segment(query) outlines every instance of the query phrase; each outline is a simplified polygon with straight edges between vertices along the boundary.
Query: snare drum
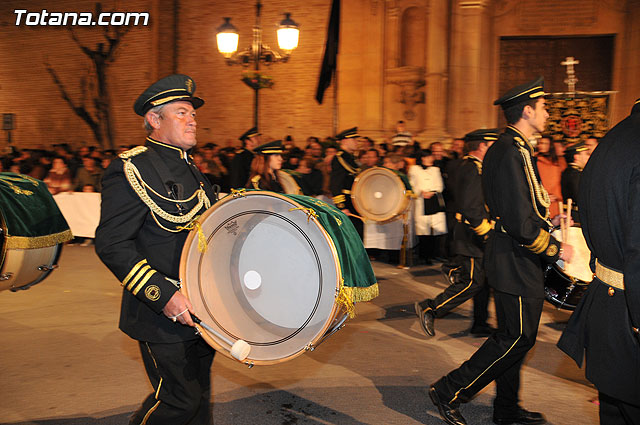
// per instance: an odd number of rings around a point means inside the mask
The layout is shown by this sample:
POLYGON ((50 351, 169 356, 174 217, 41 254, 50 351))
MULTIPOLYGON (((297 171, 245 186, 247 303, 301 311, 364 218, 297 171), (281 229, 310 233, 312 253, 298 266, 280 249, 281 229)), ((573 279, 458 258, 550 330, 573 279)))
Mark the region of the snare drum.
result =
MULTIPOLYGON (((571 262, 566 262, 559 260, 554 264, 546 266, 545 273, 545 296, 547 300, 559 308, 570 310, 574 310, 593 278, 593 274, 589 266, 590 257, 590 253, 580 227, 570 227, 568 230, 568 242, 573 248, 573 256, 571 262)), ((555 230, 552 235, 557 239, 562 241, 562 235, 560 230, 555 230)))
POLYGON ((0 173, 0 291, 26 289, 44 280, 56 266, 61 250, 61 243, 69 240, 73 237, 65 220, 48 190, 43 182, 30 177, 12 173, 0 173))
MULTIPOLYGON (((192 230, 185 243, 181 259, 180 272, 183 293, 189 298, 198 317, 226 339, 232 341, 245 340, 252 349, 245 362, 249 365, 277 363, 292 359, 308 350, 312 350, 329 335, 341 327, 355 301, 368 301, 377 295, 378 287, 365 250, 350 220, 340 211, 315 198, 261 191, 249 191, 224 197, 198 219, 200 230, 192 230)), ((228 345, 213 333, 201 329, 203 338, 213 347, 230 357, 228 345)))
POLYGON ((366 219, 378 222, 385 222, 393 219, 397 217, 407 210, 411 196, 411 192, 409 183, 401 178, 399 174, 387 168, 381 167, 374 167, 361 172, 354 181, 351 191, 351 199, 355 208, 361 216, 366 219))

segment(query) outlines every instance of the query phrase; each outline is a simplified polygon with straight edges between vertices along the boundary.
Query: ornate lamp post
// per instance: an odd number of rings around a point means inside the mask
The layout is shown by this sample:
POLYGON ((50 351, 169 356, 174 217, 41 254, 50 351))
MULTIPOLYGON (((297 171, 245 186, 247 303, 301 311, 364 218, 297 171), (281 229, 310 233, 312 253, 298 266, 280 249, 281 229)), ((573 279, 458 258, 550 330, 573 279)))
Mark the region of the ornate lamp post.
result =
POLYGON ((217 39, 218 50, 225 58, 228 65, 240 64, 246 68, 253 64, 253 74, 247 73, 243 81, 254 90, 254 126, 258 129, 259 89, 269 87, 274 83, 269 79, 265 79, 259 72, 261 63, 267 66, 278 62, 287 62, 292 52, 298 47, 299 29, 298 24, 292 20, 289 13, 285 13, 285 18, 280 23, 277 30, 278 44, 282 54, 262 44, 262 30, 260 22, 262 3, 258 0, 256 4, 256 20, 253 29, 253 39, 252 44, 242 51, 238 51, 239 34, 237 30, 230 22, 230 17, 224 17, 225 22, 218 28, 217 39))

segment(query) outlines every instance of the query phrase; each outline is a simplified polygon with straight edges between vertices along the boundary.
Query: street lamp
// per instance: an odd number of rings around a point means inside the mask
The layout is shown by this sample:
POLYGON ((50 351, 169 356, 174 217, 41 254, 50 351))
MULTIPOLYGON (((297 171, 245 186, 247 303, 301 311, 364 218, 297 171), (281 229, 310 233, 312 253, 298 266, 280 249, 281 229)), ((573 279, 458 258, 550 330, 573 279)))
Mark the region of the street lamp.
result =
POLYGON ((252 44, 242 51, 238 51, 239 35, 237 29, 230 23, 231 18, 224 16, 224 23, 218 28, 216 37, 218 50, 224 57, 228 65, 240 64, 247 68, 253 63, 254 74, 242 79, 245 83, 254 90, 254 126, 258 128, 259 89, 272 86, 272 81, 264 78, 259 72, 261 63, 268 65, 279 62, 286 62, 298 45, 299 33, 299 25, 291 19, 290 13, 285 13, 285 17, 278 26, 277 33, 278 44, 282 53, 272 49, 262 43, 262 30, 260 22, 261 2, 257 0, 256 5, 256 20, 253 29, 253 39, 252 44))

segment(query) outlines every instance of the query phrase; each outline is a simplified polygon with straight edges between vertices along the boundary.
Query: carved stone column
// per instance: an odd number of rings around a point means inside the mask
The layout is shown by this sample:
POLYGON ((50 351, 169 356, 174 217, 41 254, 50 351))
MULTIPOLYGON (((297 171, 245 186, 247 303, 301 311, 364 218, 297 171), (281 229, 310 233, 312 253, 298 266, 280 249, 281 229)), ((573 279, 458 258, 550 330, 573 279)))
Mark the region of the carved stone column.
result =
POLYGON ((456 0, 453 5, 452 54, 450 71, 449 114, 449 129, 453 137, 462 137, 466 132, 483 127, 490 127, 491 123, 490 60, 493 53, 490 30, 490 18, 487 10, 490 0, 456 0))
POLYGON ((448 0, 431 0, 429 8, 427 27, 428 31, 426 50, 426 102, 425 115, 426 128, 423 136, 428 139, 436 140, 448 137, 446 125, 447 106, 448 54, 449 49, 448 42, 448 0))

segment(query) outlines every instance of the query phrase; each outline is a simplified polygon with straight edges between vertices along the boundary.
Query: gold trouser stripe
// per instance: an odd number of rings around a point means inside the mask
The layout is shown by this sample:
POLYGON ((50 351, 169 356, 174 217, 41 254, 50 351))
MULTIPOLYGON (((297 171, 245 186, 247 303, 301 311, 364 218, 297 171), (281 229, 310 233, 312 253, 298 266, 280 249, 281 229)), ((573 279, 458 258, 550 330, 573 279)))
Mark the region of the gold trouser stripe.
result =
MULTIPOLYGON (((163 379, 161 376, 160 379, 158 387, 155 393, 155 399, 158 400, 156 404, 149 409, 145 415, 140 425, 145 425, 149 417, 157 408, 160 404, 161 402, 158 398, 159 393, 162 383, 163 379)), ((148 343, 145 343, 147 350, 153 361, 156 369, 157 371, 157 363, 149 346, 148 343)), ((159 370, 158 373, 159 375, 159 370)))
POLYGON ((449 402, 449 404, 453 403, 457 398, 460 392, 469 388, 470 387, 498 362, 504 358, 511 351, 521 338, 523 331, 522 308, 522 299, 519 295, 519 310, 520 330, 520 334, 518 337, 505 353, 499 358, 497 359, 489 366, 476 378, 468 385, 465 387, 460 389, 455 393, 453 398, 449 402))
POLYGON ((132 290, 132 289, 136 284, 139 279, 142 278, 147 271, 151 269, 151 267, 147 264, 140 269, 130 281, 127 287, 128 290, 132 290))
POLYGON ((470 258, 471 261, 471 265, 470 278, 469 284, 462 290, 448 299, 444 301, 439 305, 436 307, 436 311, 439 307, 440 308, 448 303, 460 295, 468 290, 471 286, 473 282, 474 266, 475 262, 473 257, 470 258))
POLYGON ((610 268, 601 263, 596 258, 596 269, 595 274, 598 279, 608 285, 621 290, 625 290, 624 281, 624 274, 616 270, 610 268))
POLYGON ((128 281, 146 261, 146 259, 142 259, 132 268, 128 274, 124 279, 122 282, 122 286, 126 286, 128 282, 128 281))
POLYGON ((155 270, 151 269, 146 275, 140 282, 132 292, 133 295, 137 295, 137 294, 140 290, 156 272, 155 270))

